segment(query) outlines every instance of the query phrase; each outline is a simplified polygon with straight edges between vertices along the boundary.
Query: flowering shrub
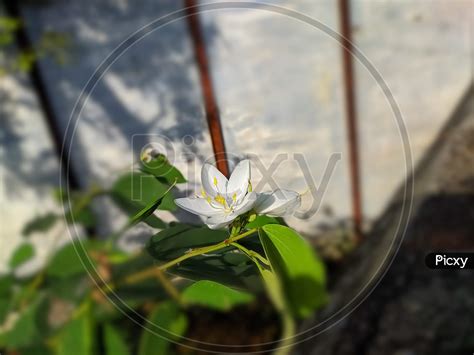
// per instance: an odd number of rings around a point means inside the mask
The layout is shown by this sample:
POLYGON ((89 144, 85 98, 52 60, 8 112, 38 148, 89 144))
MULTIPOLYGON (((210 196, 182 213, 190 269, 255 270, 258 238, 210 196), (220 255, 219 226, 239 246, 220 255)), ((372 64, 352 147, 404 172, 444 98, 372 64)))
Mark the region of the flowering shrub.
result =
POLYGON ((120 176, 110 189, 105 190, 95 186, 85 193, 59 194, 60 201, 64 202, 66 222, 91 227, 95 224, 90 208, 96 198, 109 198, 129 216, 127 223, 108 238, 76 240, 51 252, 44 266, 33 275, 20 278, 15 270, 34 256, 34 250, 28 239, 29 234, 45 232, 61 217, 50 212, 30 222, 24 229, 25 241, 15 252, 10 262, 11 274, 0 276, 0 348, 22 354, 141 354, 165 354, 174 352, 172 342, 178 342, 189 330, 188 311, 194 307, 203 307, 220 313, 257 301, 256 294, 266 294, 281 321, 280 342, 273 347, 280 353, 288 353, 296 330, 295 320, 309 316, 326 302, 324 265, 304 239, 281 219, 300 206, 299 193, 283 189, 261 193, 253 191, 250 181, 250 163, 247 159, 239 163, 228 180, 213 165, 205 164, 202 170, 202 191, 193 197, 175 199, 176 184, 183 184, 187 180, 164 156, 158 155, 141 164, 140 169, 120 176), (159 231, 150 237, 144 249, 136 253, 126 253, 117 246, 118 237, 138 223, 145 223, 159 231), (158 215, 161 210, 175 211, 178 207, 204 217, 205 226, 163 221, 158 215), (127 322, 126 313, 134 322, 127 322), (135 326, 138 321, 144 329, 135 326))

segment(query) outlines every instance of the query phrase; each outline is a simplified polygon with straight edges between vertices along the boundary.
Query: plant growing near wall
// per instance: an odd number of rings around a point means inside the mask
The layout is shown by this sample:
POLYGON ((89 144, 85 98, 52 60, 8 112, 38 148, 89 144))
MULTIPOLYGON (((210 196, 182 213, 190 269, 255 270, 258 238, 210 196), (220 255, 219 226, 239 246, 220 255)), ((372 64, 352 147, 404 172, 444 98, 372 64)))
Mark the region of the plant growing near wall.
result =
POLYGON ((0 78, 8 74, 12 74, 20 72, 29 72, 36 61, 45 58, 49 58, 59 65, 63 65, 68 61, 67 50, 71 46, 70 39, 64 34, 52 31, 44 31, 36 42, 30 48, 19 50, 15 41, 16 32, 23 26, 22 22, 17 18, 6 16, 0 16, 0 78))
POLYGON ((53 213, 48 213, 30 222, 24 229, 25 241, 15 252, 10 260, 11 274, 0 276, 0 348, 20 354, 70 354, 72 348, 76 354, 173 354, 174 344, 189 332, 189 310, 195 307, 205 308, 216 312, 226 312, 253 302, 263 293, 270 300, 281 321, 280 342, 274 346, 279 353, 289 353, 296 330, 295 320, 309 316, 326 302, 324 265, 302 237, 284 223, 281 217, 290 214, 299 206, 300 196, 295 192, 284 190, 261 193, 253 191, 250 182, 250 162, 245 160, 239 163, 228 181, 213 165, 205 164, 202 171, 202 191, 198 196, 174 199, 176 185, 185 183, 187 179, 162 155, 144 159, 138 170, 119 176, 110 189, 92 188, 85 193, 58 194, 58 199, 65 204, 65 221, 89 227, 95 224, 90 204, 97 198, 109 198, 129 216, 125 225, 106 239, 78 239, 53 251, 42 269, 29 277, 19 277, 15 271, 34 256, 35 250, 28 240, 29 235, 49 230, 61 217, 53 213), (116 245, 119 237, 140 222, 160 230, 150 237, 144 249, 135 253, 125 253, 116 245), (177 222, 167 223, 158 217, 161 210, 175 211, 179 207, 204 217, 204 225, 194 225, 177 222), (124 309, 130 318, 146 327, 140 329, 123 315, 124 309))

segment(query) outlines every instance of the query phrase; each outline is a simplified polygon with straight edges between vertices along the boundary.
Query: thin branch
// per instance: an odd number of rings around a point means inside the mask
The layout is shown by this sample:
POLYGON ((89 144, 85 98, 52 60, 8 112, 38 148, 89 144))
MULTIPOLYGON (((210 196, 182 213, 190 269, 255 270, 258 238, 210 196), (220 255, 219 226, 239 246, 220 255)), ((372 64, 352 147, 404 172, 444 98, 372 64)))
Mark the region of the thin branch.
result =
MULTIPOLYGON (((195 249, 173 260, 158 267, 159 270, 163 271, 181 262, 190 258, 204 254, 222 249, 230 246, 230 244, 255 233, 258 230, 255 228, 234 237, 232 237, 217 244, 205 247, 195 249)), ((125 283, 130 284, 136 283, 148 278, 156 275, 156 271, 157 267, 152 267, 128 276, 124 280, 125 283)))
POLYGON ((267 259, 257 252, 248 249, 241 245, 241 244, 234 242, 235 243, 231 243, 231 245, 237 248, 243 252, 247 255, 252 258, 256 258, 257 259, 264 264, 268 266, 270 266, 270 263, 267 259))

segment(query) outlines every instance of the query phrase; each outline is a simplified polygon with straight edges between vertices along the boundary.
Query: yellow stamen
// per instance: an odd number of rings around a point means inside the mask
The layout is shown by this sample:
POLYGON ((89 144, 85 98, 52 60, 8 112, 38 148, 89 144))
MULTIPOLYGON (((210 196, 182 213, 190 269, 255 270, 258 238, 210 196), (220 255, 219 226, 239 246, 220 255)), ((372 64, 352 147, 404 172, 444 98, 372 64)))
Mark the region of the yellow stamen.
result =
POLYGON ((232 197, 232 199, 235 203, 236 201, 236 196, 237 198, 236 193, 234 193, 232 197))
POLYGON ((302 193, 300 193, 300 196, 303 196, 311 192, 312 192, 312 188, 311 187, 307 187, 307 189, 302 193))
POLYGON ((217 179, 215 176, 213 182, 216 187, 217 187, 218 183, 217 179))
POLYGON ((206 198, 207 196, 207 195, 204 189, 202 187, 201 192, 202 197, 206 198))
POLYGON ((224 206, 226 205, 226 202, 224 197, 220 195, 218 195, 214 198, 216 202, 224 206))

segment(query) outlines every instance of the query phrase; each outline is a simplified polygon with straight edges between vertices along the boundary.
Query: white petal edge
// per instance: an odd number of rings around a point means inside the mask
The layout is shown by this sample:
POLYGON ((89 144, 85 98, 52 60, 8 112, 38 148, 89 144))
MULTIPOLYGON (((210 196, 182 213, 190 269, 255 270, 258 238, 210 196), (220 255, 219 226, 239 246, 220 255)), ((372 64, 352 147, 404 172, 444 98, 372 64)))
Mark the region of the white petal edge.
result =
POLYGON ((238 217, 238 215, 234 213, 233 213, 226 215, 227 214, 222 214, 209 217, 206 219, 205 224, 211 229, 220 229, 228 226, 234 219, 238 217))
POLYGON ((233 171, 229 179, 227 186, 227 194, 232 200, 235 193, 235 201, 240 202, 247 192, 250 178, 250 161, 246 159, 239 162, 233 171))
POLYGON ((180 207, 185 210, 194 214, 209 217, 221 213, 223 211, 213 207, 203 198, 195 197, 189 198, 181 198, 175 199, 175 203, 180 207))
POLYGON ((257 201, 255 205, 255 209, 258 214, 264 214, 269 216, 280 217, 287 216, 293 214, 296 209, 301 205, 301 195, 294 191, 282 189, 279 189, 272 192, 265 192, 258 195, 257 201))
POLYGON ((242 199, 241 203, 236 206, 233 212, 234 213, 238 215, 244 214, 245 213, 252 209, 257 201, 257 194, 254 192, 250 192, 242 199))
POLYGON ((220 195, 225 196, 227 189, 228 180, 218 169, 209 163, 205 163, 202 168, 201 173, 201 180, 203 188, 207 195, 213 198, 220 194, 220 195), (215 183, 215 182, 217 182, 217 187, 215 183))

